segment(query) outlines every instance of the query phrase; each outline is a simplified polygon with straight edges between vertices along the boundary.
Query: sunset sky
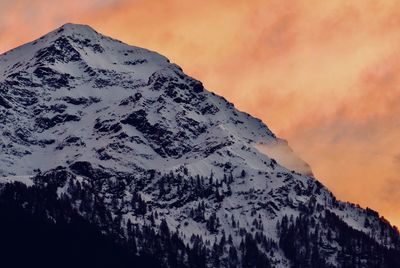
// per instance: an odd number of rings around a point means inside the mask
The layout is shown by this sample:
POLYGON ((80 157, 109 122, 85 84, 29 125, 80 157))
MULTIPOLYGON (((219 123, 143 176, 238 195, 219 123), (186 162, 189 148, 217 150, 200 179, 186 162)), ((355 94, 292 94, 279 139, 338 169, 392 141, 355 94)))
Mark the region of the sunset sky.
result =
POLYGON ((0 0, 0 53, 4 52, 16 46, 37 38, 67 22, 88 24, 100 32, 131 44, 157 51, 182 67, 185 72, 202 81, 207 89, 224 96, 240 109, 260 118, 279 136, 288 140, 293 149, 310 164, 316 177, 328 187, 338 198, 377 210, 394 224, 400 225, 400 121, 400 1, 335 1, 229 0, 209 1, 187 0, 57 0, 0 0))

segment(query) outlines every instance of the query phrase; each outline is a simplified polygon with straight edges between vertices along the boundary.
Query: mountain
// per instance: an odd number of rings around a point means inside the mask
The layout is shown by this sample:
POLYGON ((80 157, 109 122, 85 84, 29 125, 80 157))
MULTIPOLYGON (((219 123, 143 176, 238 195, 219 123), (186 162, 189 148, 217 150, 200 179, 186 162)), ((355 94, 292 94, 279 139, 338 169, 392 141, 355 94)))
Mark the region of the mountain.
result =
MULTIPOLYGON (((400 237, 397 229, 374 211, 337 200, 331 192, 313 177, 311 168, 292 151, 287 142, 275 136, 262 121, 236 109, 233 104, 205 89, 200 81, 186 75, 180 67, 155 52, 131 46, 100 34, 88 26, 67 24, 37 40, 0 55, 0 214, 7 219, 4 230, 19 234, 25 227, 14 222, 30 222, 30 231, 19 238, 20 243, 36 241, 30 234, 38 229, 43 230, 44 242, 60 235, 58 243, 66 255, 78 253, 77 262, 69 266, 82 267, 93 258, 93 250, 86 253, 64 246, 80 244, 79 237, 85 237, 87 247, 94 247, 99 252, 106 252, 103 263, 121 261, 116 267, 144 266, 179 267, 400 267, 400 237), (81 236, 80 229, 88 231, 91 236, 81 236)), ((0 242, 5 250, 10 242, 0 242)), ((49 251, 43 242, 43 251, 49 251)))

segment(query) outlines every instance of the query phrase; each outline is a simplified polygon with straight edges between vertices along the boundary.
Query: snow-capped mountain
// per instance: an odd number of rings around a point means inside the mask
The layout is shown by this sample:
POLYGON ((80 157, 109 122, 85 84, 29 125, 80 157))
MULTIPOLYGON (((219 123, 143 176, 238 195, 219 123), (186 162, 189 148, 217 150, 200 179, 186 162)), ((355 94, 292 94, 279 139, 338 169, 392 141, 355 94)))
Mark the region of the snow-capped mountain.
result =
MULTIPOLYGON (((37 40, 0 55, 0 175, 4 190, 14 182, 23 182, 29 189, 52 190, 60 202, 66 201, 77 214, 128 248, 135 244, 135 255, 155 254, 155 246, 145 242, 144 230, 153 230, 165 244, 165 236, 160 235, 167 229, 182 246, 175 254, 183 256, 175 262, 180 265, 193 266, 193 253, 204 262, 196 258, 195 265, 232 267, 320 267, 386 267, 390 264, 399 264, 400 240, 397 231, 374 211, 339 201, 313 177, 310 167, 292 152, 286 141, 277 138, 264 123, 237 109, 223 98, 204 89, 202 83, 186 75, 180 67, 155 52, 127 45, 98 33, 88 26, 67 24, 37 40)), ((63 212, 48 208, 47 215, 56 221, 63 212)), ((174 267, 169 257, 158 259, 165 266, 174 267)), ((30 212, 35 211, 35 206, 28 206, 30 212)), ((161 247, 163 256, 168 247, 161 247)))

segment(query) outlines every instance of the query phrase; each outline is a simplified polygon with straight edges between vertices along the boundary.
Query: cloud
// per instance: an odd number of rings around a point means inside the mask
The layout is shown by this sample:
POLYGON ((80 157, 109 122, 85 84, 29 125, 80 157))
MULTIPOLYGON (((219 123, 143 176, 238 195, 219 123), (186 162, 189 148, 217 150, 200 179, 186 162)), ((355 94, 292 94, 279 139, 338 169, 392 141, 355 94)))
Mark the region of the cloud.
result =
POLYGON ((283 140, 277 140, 277 141, 265 143, 266 142, 260 142, 256 144, 255 148, 262 153, 266 155, 270 158, 275 160, 275 161, 286 168, 308 176, 313 176, 312 170, 309 165, 297 156, 289 146, 287 142, 283 140))
POLYGON ((400 180, 399 178, 395 179, 393 178, 386 181, 388 182, 384 184, 380 190, 380 198, 381 198, 385 201, 386 205, 384 209, 388 211, 384 214, 384 215, 392 220, 392 221, 395 225, 399 227, 400 217, 400 202, 399 204, 400 196, 400 180))
POLYGON ((393 158, 393 160, 396 165, 400 165, 400 153, 396 154, 393 158))

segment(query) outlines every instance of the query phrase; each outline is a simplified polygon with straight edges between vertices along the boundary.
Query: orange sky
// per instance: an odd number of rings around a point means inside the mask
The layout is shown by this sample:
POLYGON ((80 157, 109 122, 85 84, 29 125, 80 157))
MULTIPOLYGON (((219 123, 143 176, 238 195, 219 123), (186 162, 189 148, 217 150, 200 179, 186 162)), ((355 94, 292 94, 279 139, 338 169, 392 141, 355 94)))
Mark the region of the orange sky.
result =
POLYGON ((400 80, 398 75, 400 68, 400 1, 336 1, 228 0, 211 1, 185 0, 166 0, 162 1, 144 0, 0 0, 0 53, 38 37, 66 22, 89 24, 99 31, 128 43, 158 51, 177 63, 189 74, 203 81, 208 89, 224 96, 238 107, 263 120, 279 136, 287 139, 296 152, 312 166, 315 175, 340 198, 376 209, 395 224, 400 226, 400 179, 396 171, 400 169, 400 80))

